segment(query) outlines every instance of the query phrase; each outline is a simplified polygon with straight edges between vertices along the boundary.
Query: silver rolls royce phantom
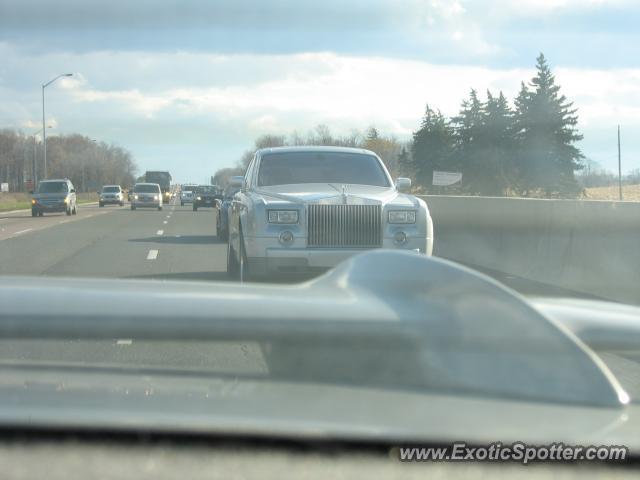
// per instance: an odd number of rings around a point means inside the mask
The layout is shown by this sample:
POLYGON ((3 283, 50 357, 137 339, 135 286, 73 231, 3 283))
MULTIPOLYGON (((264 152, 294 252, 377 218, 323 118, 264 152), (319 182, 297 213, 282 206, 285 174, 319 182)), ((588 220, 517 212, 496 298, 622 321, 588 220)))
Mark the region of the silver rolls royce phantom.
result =
POLYGON ((407 250, 431 256, 433 244, 433 224, 427 205, 423 200, 405 193, 410 187, 411 179, 399 178, 393 182, 383 162, 375 153, 364 149, 333 147, 305 147, 270 148, 258 150, 248 167, 244 177, 233 177, 231 183, 241 189, 233 198, 229 211, 227 270, 232 278, 250 279, 290 273, 310 273, 331 268, 344 259, 365 249, 381 248, 407 250))

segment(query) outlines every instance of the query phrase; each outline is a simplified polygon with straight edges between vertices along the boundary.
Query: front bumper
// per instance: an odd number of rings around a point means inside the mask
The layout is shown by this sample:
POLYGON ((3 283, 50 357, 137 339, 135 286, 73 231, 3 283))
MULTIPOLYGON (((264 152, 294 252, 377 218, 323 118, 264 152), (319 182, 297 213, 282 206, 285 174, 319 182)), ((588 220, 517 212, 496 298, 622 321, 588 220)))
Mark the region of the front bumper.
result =
POLYGON ((203 198, 202 200, 196 200, 192 202, 198 207, 215 207, 215 199, 207 199, 203 198))
POLYGON ((68 208, 68 204, 63 202, 58 203, 44 204, 37 203, 32 205, 32 210, 55 213, 58 212, 65 212, 68 208))
POLYGON ((115 198, 101 198, 99 201, 100 203, 105 204, 118 204, 123 203, 123 199, 115 198))
POLYGON ((163 204, 158 200, 145 201, 139 200, 134 200, 130 203, 137 208, 153 207, 157 208, 163 204))
MULTIPOLYGON (((321 272, 329 269, 352 256, 367 250, 367 248, 309 248, 304 245, 307 239, 297 239, 298 245, 294 242, 291 246, 287 247, 281 245, 277 238, 253 237, 255 238, 245 238, 245 245, 251 273, 258 277, 274 274, 296 274, 321 272)), ((406 243, 400 246, 396 245, 392 238, 384 238, 382 248, 398 250, 411 251, 418 253, 426 253, 427 237, 412 237, 407 239, 406 243)))

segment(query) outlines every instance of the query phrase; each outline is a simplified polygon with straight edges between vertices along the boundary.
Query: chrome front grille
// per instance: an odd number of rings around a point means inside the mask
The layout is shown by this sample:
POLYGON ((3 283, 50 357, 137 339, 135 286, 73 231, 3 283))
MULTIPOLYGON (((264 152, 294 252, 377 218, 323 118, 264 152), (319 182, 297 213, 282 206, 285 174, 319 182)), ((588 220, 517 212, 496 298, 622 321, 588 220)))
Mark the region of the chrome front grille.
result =
POLYGON ((382 221, 380 205, 314 205, 308 205, 307 211, 308 247, 315 247, 373 248, 382 246, 382 221))

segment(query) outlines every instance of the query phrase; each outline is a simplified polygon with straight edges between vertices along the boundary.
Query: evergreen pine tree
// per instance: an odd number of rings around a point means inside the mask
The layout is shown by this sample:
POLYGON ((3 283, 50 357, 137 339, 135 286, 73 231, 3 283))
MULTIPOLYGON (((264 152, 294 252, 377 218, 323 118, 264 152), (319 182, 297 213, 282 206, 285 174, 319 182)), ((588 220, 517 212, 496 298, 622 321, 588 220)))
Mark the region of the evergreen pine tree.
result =
POLYGON ((417 184, 426 188, 432 185, 433 170, 444 170, 451 169, 451 164, 454 140, 452 128, 441 113, 432 109, 427 105, 425 114, 422 120, 420 129, 413 134, 413 141, 411 147, 411 163, 417 184))
POLYGON ((573 173, 582 168, 581 161, 584 157, 575 143, 583 138, 576 129, 578 119, 576 111, 560 90, 543 54, 537 59, 537 75, 531 80, 529 88, 522 84, 520 93, 515 101, 516 110, 515 117, 515 132, 519 154, 518 159, 520 187, 525 196, 538 191, 543 192, 548 196, 575 196, 581 189, 573 173))

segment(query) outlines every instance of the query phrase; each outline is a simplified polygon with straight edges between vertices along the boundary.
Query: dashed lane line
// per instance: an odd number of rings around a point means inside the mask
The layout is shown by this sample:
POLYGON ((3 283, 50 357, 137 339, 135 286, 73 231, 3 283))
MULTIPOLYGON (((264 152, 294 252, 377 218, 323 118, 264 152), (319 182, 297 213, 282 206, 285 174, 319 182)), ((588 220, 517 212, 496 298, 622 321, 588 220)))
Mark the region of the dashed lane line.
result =
POLYGON ((154 260, 157 258, 158 254, 158 250, 149 250, 147 257, 147 260, 154 260))

